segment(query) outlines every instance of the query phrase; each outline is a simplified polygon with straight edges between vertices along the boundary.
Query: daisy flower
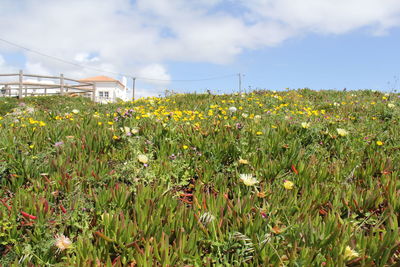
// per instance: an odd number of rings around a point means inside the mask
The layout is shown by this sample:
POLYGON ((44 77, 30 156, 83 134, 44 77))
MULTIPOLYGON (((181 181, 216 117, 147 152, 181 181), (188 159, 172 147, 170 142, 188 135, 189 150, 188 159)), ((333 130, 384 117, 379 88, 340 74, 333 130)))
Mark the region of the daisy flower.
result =
POLYGON ((252 186, 260 182, 255 178, 254 178, 252 174, 240 174, 240 178, 245 185, 248 186, 252 186))

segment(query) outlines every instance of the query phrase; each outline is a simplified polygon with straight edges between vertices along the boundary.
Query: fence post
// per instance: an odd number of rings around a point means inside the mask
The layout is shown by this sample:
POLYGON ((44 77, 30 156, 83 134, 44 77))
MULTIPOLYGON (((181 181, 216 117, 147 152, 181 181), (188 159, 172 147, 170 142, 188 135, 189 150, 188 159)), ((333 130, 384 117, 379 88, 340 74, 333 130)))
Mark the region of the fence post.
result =
POLYGON ((132 88, 132 101, 136 100, 135 99, 135 88, 136 78, 131 78, 133 79, 132 88))
POLYGON ((92 99, 95 103, 96 100, 96 83, 93 83, 93 86, 92 99))
POLYGON ((62 74, 60 74, 60 94, 63 95, 64 95, 64 75, 62 74))
POLYGON ((23 72, 21 69, 19 72, 19 85, 18 98, 20 99, 22 98, 22 94, 23 80, 23 72))

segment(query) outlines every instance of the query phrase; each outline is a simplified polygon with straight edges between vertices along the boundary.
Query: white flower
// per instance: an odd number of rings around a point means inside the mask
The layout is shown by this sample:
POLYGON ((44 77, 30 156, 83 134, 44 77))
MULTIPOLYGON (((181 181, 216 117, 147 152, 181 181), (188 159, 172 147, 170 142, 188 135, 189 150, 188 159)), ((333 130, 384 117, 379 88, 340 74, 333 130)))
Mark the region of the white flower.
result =
POLYGON ((346 136, 350 133, 344 129, 338 128, 336 129, 338 134, 341 136, 346 136))
POLYGON ((306 129, 310 127, 310 123, 308 122, 303 122, 302 121, 301 126, 306 129))
POLYGON ((243 118, 247 118, 248 116, 248 114, 247 113, 243 113, 242 116, 243 118))
POLYGON ((251 175, 253 174, 240 174, 240 178, 245 185, 248 186, 252 186, 260 182, 255 178, 251 175))
POLYGON ((359 257, 359 253, 352 249, 350 248, 352 247, 348 246, 345 249, 344 258, 347 260, 351 260, 357 257, 359 257))
POLYGON ((35 111, 36 110, 32 107, 27 107, 26 109, 27 113, 34 113, 35 111))
POLYGON ((74 109, 73 108, 72 113, 77 114, 79 113, 79 110, 78 109, 74 109))
POLYGON ((237 108, 233 106, 229 108, 229 110, 231 113, 235 113, 237 110, 237 108))
POLYGON ((395 106, 396 105, 392 103, 388 103, 387 107, 388 106, 390 108, 394 108, 395 106))
POLYGON ((72 247, 72 241, 67 237, 66 237, 62 234, 60 235, 56 235, 55 237, 56 239, 54 245, 57 247, 57 251, 60 252, 66 249, 68 249, 72 247))
POLYGON ((261 115, 255 115, 254 118, 255 121, 257 122, 261 120, 261 115))
POLYGON ((131 130, 132 134, 136 134, 140 131, 136 128, 132 128, 131 130))
POLYGON ((338 106, 340 106, 340 104, 336 102, 334 102, 333 105, 337 107, 338 106))
POLYGON ((138 160, 138 161, 144 164, 147 164, 149 160, 147 156, 142 154, 140 154, 140 156, 139 154, 137 158, 138 160))

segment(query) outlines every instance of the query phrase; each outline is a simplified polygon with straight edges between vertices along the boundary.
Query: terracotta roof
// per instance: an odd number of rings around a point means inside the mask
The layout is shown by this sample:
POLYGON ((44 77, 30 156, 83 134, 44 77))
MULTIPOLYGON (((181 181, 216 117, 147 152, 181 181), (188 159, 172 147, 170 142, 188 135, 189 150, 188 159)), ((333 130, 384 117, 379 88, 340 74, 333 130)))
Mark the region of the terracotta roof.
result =
POLYGON ((116 82, 122 86, 123 87, 125 86, 119 81, 115 79, 105 76, 94 76, 96 77, 91 77, 83 79, 78 80, 84 82, 116 82))

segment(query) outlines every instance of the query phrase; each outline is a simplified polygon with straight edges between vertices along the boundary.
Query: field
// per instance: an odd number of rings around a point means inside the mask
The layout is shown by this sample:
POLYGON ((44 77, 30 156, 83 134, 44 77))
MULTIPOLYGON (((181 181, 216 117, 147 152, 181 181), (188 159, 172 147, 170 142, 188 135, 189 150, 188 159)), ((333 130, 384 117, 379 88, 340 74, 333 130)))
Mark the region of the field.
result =
POLYGON ((400 216, 400 94, 369 91, 314 91, 303 89, 279 92, 263 91, 244 94, 220 95, 199 94, 175 95, 164 98, 151 98, 121 103, 101 105, 82 98, 54 97, 37 97, 20 99, 0 98, 0 266, 393 266, 400 261, 400 240, 398 223, 400 216))

